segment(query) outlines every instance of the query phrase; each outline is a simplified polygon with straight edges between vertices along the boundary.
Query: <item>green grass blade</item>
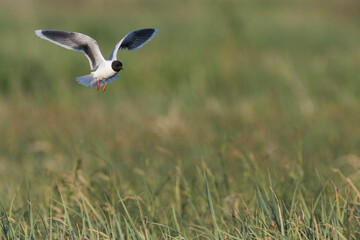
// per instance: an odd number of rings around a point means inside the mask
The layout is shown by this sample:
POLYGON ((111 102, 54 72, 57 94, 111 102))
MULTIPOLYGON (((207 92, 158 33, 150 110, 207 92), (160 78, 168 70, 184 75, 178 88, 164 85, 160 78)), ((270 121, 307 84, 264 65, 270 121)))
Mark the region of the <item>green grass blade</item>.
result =
POLYGON ((210 212, 213 226, 214 230, 214 235, 216 240, 222 239, 222 237, 220 234, 217 222, 214 208, 208 183, 205 170, 204 171, 204 181, 205 189, 208 205, 210 212))

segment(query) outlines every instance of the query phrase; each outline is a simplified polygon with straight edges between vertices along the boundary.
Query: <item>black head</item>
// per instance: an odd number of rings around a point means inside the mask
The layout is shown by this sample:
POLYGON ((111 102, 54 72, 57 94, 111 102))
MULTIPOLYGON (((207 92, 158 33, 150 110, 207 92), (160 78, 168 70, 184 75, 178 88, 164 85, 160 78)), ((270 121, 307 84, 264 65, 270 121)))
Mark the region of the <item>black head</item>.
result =
POLYGON ((121 62, 116 60, 117 61, 113 61, 111 66, 114 71, 117 72, 118 72, 124 68, 122 68, 122 64, 121 62))

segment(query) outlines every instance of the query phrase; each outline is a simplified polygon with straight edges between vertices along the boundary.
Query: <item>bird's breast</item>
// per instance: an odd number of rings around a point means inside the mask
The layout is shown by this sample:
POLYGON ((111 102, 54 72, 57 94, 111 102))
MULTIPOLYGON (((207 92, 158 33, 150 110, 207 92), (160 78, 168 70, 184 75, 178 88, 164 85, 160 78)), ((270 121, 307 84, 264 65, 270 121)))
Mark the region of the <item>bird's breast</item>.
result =
POLYGON ((105 80, 110 78, 116 75, 118 73, 114 71, 113 71, 111 67, 106 66, 102 67, 100 66, 96 71, 92 73, 94 79, 96 79, 98 81, 105 80))

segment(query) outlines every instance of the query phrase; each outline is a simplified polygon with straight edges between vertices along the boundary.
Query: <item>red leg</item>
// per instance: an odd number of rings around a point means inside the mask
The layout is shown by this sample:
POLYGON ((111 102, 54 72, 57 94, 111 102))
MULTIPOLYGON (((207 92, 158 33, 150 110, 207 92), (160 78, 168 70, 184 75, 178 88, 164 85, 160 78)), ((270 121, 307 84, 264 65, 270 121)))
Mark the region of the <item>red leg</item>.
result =
POLYGON ((100 80, 99 82, 98 80, 97 91, 99 91, 100 84, 100 80))
POLYGON ((103 89, 103 93, 105 91, 107 84, 107 80, 104 81, 106 81, 104 86, 103 89))

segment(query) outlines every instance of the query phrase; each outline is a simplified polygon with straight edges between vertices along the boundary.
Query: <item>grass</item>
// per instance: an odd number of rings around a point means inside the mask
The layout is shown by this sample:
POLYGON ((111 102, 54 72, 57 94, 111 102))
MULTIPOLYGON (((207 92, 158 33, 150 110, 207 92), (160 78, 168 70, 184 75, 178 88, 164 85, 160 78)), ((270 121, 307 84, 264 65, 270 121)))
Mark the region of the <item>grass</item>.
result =
MULTIPOLYGON (((79 181, 72 181, 58 185, 53 191, 54 195, 59 195, 59 201, 53 196, 42 206, 35 207, 29 195, 26 208, 21 211, 22 218, 15 220, 13 215, 20 215, 10 210, 2 209, 2 239, 87 239, 201 239, 318 239, 356 239, 358 235, 358 206, 356 202, 359 195, 345 185, 343 189, 338 189, 335 184, 325 183, 320 187, 311 201, 307 201, 305 195, 309 193, 304 184, 296 183, 294 189, 288 190, 287 194, 276 192, 273 186, 259 187, 252 193, 252 199, 248 202, 240 193, 227 195, 222 200, 222 188, 216 188, 216 178, 213 173, 208 170, 200 171, 198 176, 203 181, 190 188, 179 170, 176 177, 181 184, 168 187, 160 192, 168 192, 169 196, 181 193, 181 201, 166 202, 149 187, 148 192, 138 196, 123 196, 114 181, 108 182, 110 189, 99 194, 94 186, 87 186, 79 181)), ((351 186, 352 181, 348 179, 351 186)))
POLYGON ((195 1, 170 2, 158 0, 150 2, 136 1, 47 2, 43 1, 22 2, 22 7, 8 0, 0 3, 0 235, 0 239, 356 239, 360 238, 359 221, 360 111, 359 51, 360 47, 358 1, 234 1, 195 1), (109 55, 115 43, 129 31, 147 27, 160 28, 159 34, 139 51, 119 53, 125 69, 119 80, 109 85, 106 94, 76 84, 75 77, 88 74, 89 66, 83 55, 60 48, 36 37, 34 29, 70 30, 88 34, 97 40, 105 57, 109 55))

